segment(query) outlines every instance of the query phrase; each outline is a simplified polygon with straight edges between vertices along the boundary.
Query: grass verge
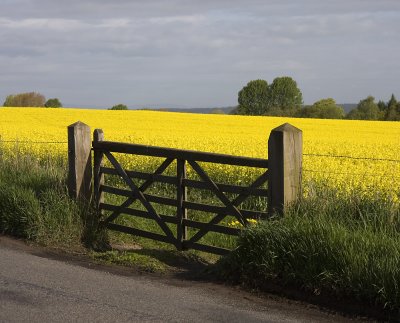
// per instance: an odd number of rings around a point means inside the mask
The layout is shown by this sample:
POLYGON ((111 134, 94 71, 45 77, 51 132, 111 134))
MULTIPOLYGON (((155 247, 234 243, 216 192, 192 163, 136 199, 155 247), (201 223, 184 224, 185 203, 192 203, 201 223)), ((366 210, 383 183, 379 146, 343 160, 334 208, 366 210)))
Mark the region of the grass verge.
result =
POLYGON ((218 265, 221 277, 232 281, 244 283, 251 286, 266 286, 272 283, 283 286, 293 287, 321 297, 331 297, 335 299, 344 298, 396 312, 400 307, 400 246, 399 224, 400 212, 398 206, 379 196, 374 200, 360 196, 355 193, 351 196, 339 197, 330 190, 323 194, 336 197, 330 199, 310 198, 301 202, 290 210, 283 218, 275 218, 261 222, 244 230, 238 241, 238 248, 227 257, 221 260, 218 265))

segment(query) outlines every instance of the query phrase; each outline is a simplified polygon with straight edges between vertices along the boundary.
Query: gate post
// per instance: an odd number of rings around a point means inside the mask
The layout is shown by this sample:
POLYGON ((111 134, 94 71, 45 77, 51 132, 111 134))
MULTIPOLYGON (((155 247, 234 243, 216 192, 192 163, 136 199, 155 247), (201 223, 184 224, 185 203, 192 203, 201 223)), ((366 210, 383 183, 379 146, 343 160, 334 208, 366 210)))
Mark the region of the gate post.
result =
POLYGON ((91 145, 91 138, 90 127, 79 121, 67 127, 68 129, 68 164, 69 168, 68 175, 68 189, 70 197, 75 199, 81 202, 89 204, 91 200, 92 190, 92 178, 91 145))
POLYGON ((271 131, 268 143, 268 166, 269 170, 268 191, 268 211, 270 215, 277 213, 281 215, 284 213, 286 206, 295 201, 301 196, 302 168, 302 131, 287 122, 271 131))
MULTIPOLYGON (((104 174, 100 172, 102 167, 104 163, 103 158, 104 154, 102 151, 94 150, 94 205, 99 215, 100 215, 100 204, 104 202, 104 194, 100 188, 104 183, 104 174)), ((95 129, 93 135, 93 142, 99 142, 104 140, 104 133, 102 129, 95 129)))

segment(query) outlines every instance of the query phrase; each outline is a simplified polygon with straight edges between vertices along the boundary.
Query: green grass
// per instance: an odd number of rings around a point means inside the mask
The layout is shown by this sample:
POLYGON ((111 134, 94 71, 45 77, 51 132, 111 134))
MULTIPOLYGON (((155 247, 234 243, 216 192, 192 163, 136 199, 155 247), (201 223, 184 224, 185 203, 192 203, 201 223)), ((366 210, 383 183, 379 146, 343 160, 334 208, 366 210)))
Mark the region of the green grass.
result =
POLYGON ((263 221, 259 225, 247 228, 239 238, 237 249, 219 263, 219 272, 224 278, 252 285, 265 286, 272 282, 279 285, 294 287, 315 294, 338 298, 347 297, 372 305, 393 310, 400 308, 400 237, 399 230, 400 214, 399 207, 381 197, 369 198, 355 193, 350 196, 339 196, 334 191, 319 187, 319 195, 300 202, 289 210, 284 218, 279 218, 263 221))

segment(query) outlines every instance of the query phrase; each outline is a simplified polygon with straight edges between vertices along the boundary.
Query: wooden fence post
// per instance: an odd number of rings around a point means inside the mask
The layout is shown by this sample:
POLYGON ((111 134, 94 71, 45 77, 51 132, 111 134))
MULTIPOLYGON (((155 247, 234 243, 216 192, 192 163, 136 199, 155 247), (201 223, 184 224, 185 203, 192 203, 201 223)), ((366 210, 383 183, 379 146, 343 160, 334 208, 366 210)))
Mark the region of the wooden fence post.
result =
MULTIPOLYGON (((100 204, 104 202, 104 194, 100 188, 104 183, 104 174, 101 173, 100 170, 104 163, 103 159, 104 153, 101 151, 95 150, 94 153, 94 201, 95 207, 100 216, 100 204)), ((95 142, 104 141, 104 134, 102 129, 95 129, 93 135, 93 141, 95 142)))
POLYGON ((302 170, 302 131, 299 129, 287 123, 286 123, 272 130, 268 142, 268 166, 269 170, 268 191, 268 211, 270 215, 277 213, 282 215, 287 205, 295 201, 301 194, 302 170))
POLYGON ((84 203, 90 203, 92 192, 92 173, 91 150, 91 136, 90 127, 79 121, 67 127, 68 129, 68 162, 69 166, 68 179, 68 189, 70 197, 84 203))

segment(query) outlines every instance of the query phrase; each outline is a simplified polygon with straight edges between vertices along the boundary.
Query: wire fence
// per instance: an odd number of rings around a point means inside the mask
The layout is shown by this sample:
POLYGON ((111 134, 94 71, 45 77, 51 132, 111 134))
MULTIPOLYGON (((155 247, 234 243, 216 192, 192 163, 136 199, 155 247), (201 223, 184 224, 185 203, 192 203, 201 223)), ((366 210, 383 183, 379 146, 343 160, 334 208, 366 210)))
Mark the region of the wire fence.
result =
POLYGON ((341 155, 335 155, 321 154, 303 153, 303 156, 307 156, 324 157, 330 158, 347 159, 359 160, 378 161, 386 161, 391 162, 400 163, 400 159, 390 159, 382 158, 362 157, 357 157, 341 155))
POLYGON ((0 143, 12 143, 17 144, 21 143, 28 144, 66 144, 69 142, 65 141, 37 141, 15 140, 0 140, 0 143))
MULTIPOLYGON (((365 157, 358 157, 343 155, 316 154, 312 153, 303 153, 303 156, 317 157, 338 159, 342 159, 361 160, 370 161, 385 162, 400 163, 400 159, 379 158, 365 157)), ((385 174, 367 173, 358 173, 348 172, 319 170, 307 169, 303 168, 303 172, 324 174, 337 175, 345 175, 360 176, 383 177, 388 177, 398 179, 400 179, 400 176, 393 176, 393 174, 383 175, 385 174)), ((17 140, 0 140, 0 143, 29 144, 67 144, 67 141, 39 141, 17 140)))

